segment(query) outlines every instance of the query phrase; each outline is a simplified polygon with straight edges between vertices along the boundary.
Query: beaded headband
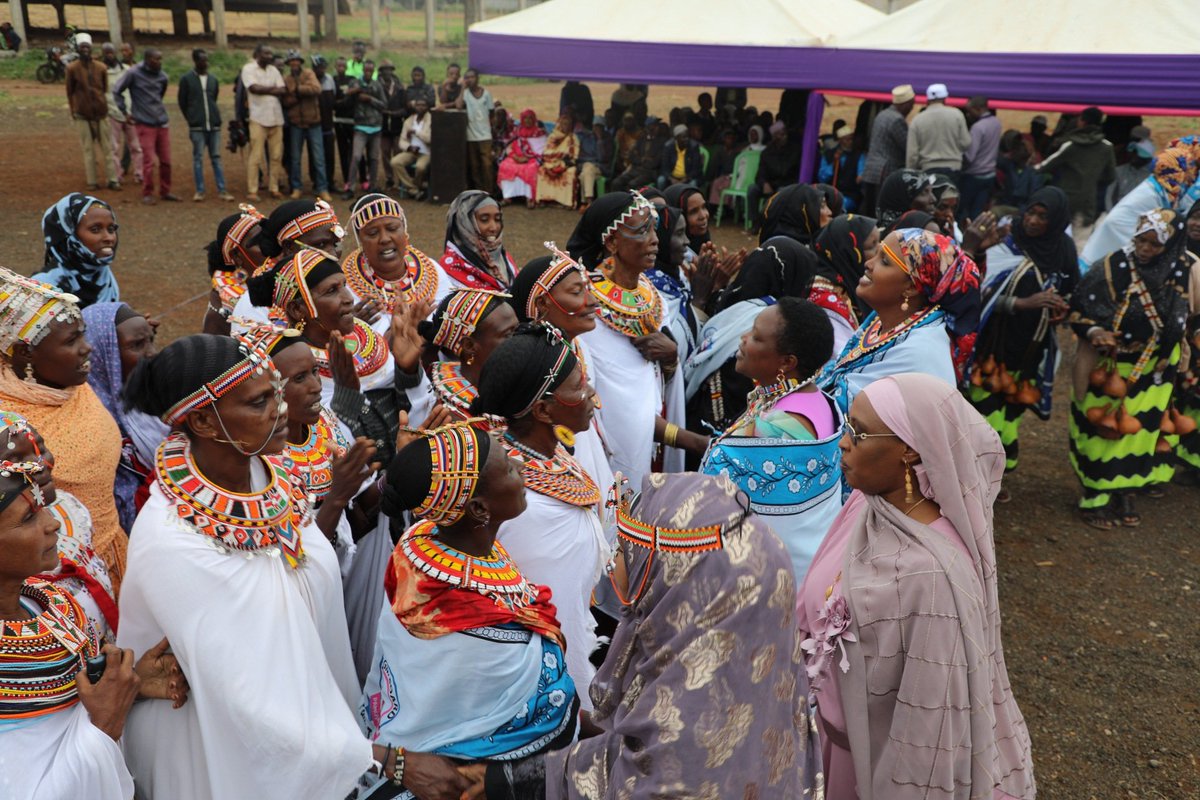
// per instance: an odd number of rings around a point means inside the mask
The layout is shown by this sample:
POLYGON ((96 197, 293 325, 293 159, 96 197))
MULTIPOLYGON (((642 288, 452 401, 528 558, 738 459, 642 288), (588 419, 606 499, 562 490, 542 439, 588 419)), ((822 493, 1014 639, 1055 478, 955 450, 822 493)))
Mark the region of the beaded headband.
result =
POLYGON ((301 332, 293 328, 285 328, 248 319, 233 317, 229 320, 232 325, 245 329, 239 338, 257 348, 269 354, 284 340, 300 341, 301 332))
POLYGON ((233 224, 222 241, 221 252, 224 263, 232 266, 235 250, 243 249, 246 235, 265 218, 253 205, 244 204, 239 207, 242 213, 238 220, 233 224))
POLYGON ((317 250, 303 249, 279 268, 276 278, 273 304, 276 308, 286 311, 287 305, 298 296, 303 300, 311 317, 317 317, 314 301, 306 282, 307 275, 319 264, 328 258, 325 254, 317 250))
POLYGON ((723 525, 717 524, 694 528, 678 529, 653 525, 637 519, 630 513, 631 501, 630 495, 621 493, 618 484, 614 484, 606 505, 615 509, 616 526, 619 538, 649 550, 664 552, 696 552, 723 549, 723 525))
POLYGON ((466 504, 473 494, 478 483, 483 466, 480 450, 471 421, 460 421, 423 433, 428 440, 431 456, 431 481, 428 494, 412 512, 416 516, 441 525, 452 525, 464 517, 466 504))
POLYGON ((269 369, 273 369, 273 365, 267 351, 248 338, 238 335, 239 350, 245 357, 214 379, 205 383, 199 388, 180 400, 164 413, 161 418, 167 424, 173 426, 181 422, 191 413, 212 404, 250 377, 263 374, 269 369))
POLYGON ((0 266, 0 353, 11 358, 16 342, 23 342, 32 347, 37 346, 49 333, 52 325, 57 322, 73 322, 82 319, 76 295, 62 292, 53 286, 29 278, 0 266))
POLYGON ((352 213, 350 220, 351 229, 356 234, 367 224, 381 217, 392 217, 399 218, 407 231, 407 222, 405 214, 399 203, 391 197, 381 196, 362 205, 352 213))
MULTIPOLYGON (((28 460, 16 462, 0 458, 0 477, 7 478, 17 475, 21 477, 31 493, 36 507, 45 507, 46 503, 44 494, 35 477, 47 468, 45 462, 40 459, 34 460, 28 460)), ((4 510, 23 494, 26 487, 22 487, 18 492, 6 492, 0 489, 0 511, 4 510)))
POLYGON ((457 355, 460 351, 464 339, 472 335, 489 304, 495 299, 510 298, 509 294, 489 290, 473 289, 461 289, 454 292, 448 302, 441 322, 432 339, 433 344, 449 352, 457 355))
MULTIPOLYGON (((0 474, 7 478, 13 473, 21 474, 29 486, 35 501, 39 506, 45 505, 43 492, 35 477, 48 467, 38 445, 32 429, 26 418, 14 412, 0 410, 0 434, 8 434, 7 451, 12 451, 18 448, 14 438, 23 434, 33 447, 35 457, 18 462, 0 458, 0 474)), ((12 503, 20 493, 8 495, 0 492, 0 511, 12 503)))
POLYGON ((528 405, 513 417, 518 418, 523 417, 531 411, 535 403, 540 399, 550 393, 550 388, 560 376, 565 364, 574 353, 570 345, 563 338, 560 332, 552 326, 546 326, 547 336, 553 344, 558 344, 561 348, 557 359, 545 375, 539 388, 533 395, 528 405))
POLYGON ((907 261, 903 258, 894 250, 886 244, 882 244, 881 248, 896 264, 906 275, 911 275, 911 271, 907 261))
POLYGON ((631 191, 632 199, 630 204, 605 230, 601 241, 606 242, 617 231, 620 226, 625 225, 641 210, 646 209, 650 211, 653 223, 657 223, 658 217, 657 208, 639 192, 635 190, 631 191))
POLYGON ((301 215, 282 226, 276 237, 280 245, 297 238, 312 230, 331 225, 336 238, 340 239, 344 237, 344 230, 338 222, 335 212, 324 200, 317 199, 314 210, 301 215))
POLYGON ((555 286, 572 271, 576 271, 586 277, 586 270, 566 253, 558 248, 554 242, 544 242, 544 246, 554 254, 554 258, 551 264, 547 269, 537 280, 531 289, 526 302, 525 313, 529 319, 536 319, 536 308, 535 301, 544 294, 548 295, 555 286))

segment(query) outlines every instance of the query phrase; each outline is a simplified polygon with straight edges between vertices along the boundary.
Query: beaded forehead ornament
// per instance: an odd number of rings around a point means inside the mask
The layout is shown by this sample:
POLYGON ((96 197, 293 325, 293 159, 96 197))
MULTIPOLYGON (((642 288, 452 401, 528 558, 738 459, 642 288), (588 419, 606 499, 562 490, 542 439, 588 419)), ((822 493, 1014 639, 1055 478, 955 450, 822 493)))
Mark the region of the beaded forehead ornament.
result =
POLYGON ((293 328, 286 328, 264 323, 246 318, 230 317, 230 324, 246 329, 240 338, 250 343, 267 354, 271 354, 282 341, 286 340, 290 342, 299 341, 301 332, 293 328))
POLYGON ((16 342, 23 342, 32 348, 37 346, 49 333, 52 325, 57 322, 73 322, 82 319, 76 295, 62 292, 50 285, 33 280, 0 266, 0 353, 11 358, 16 342))
POLYGON ((422 431, 428 442, 431 455, 431 483, 427 496, 413 511, 413 515, 440 525, 451 525, 463 518, 466 504, 476 489, 483 466, 483 460, 472 423, 480 420, 467 420, 449 424, 431 431, 422 431))
POLYGON ((460 289, 452 294, 440 324, 433 337, 433 344, 449 352, 457 355, 461 350, 463 340, 474 333, 478 324, 489 304, 495 299, 506 299, 512 295, 489 290, 473 289, 460 289))
POLYGON ((407 232, 407 222, 405 214, 399 203, 392 198, 382 195, 362 205, 353 212, 350 219, 351 230, 357 235, 364 226, 381 217, 394 217, 400 219, 407 232))
POLYGON ((628 226, 629 222, 642 210, 646 208, 650 213, 652 225, 657 225, 658 213, 654 205, 638 191, 631 191, 632 199, 630 204, 605 230, 601 240, 606 243, 610 237, 616 233, 619 227, 623 225, 628 226))
POLYGON ((334 234, 339 239, 343 238, 345 234, 344 230, 338 222, 335 212, 324 200, 317 200, 314 210, 301 215, 282 226, 277 235, 277 242, 281 245, 291 240, 296 239, 308 232, 322 227, 331 226, 334 234))
POLYGON ((554 257, 551 264, 547 269, 537 280, 531 289, 526 302, 525 313, 529 319, 537 319, 536 300, 543 295, 549 295, 552 289, 562 280, 573 271, 578 273, 586 278, 586 269, 566 253, 558 248, 555 242, 544 242, 545 247, 550 250, 554 257))
MULTIPOLYGON (((10 478, 16 476, 23 480, 24 485, 15 490, 6 490, 0 487, 0 512, 5 509, 24 493, 25 489, 29 488, 35 507, 42 507, 46 505, 44 494, 36 477, 46 469, 46 465, 39 455, 37 459, 13 461, 0 455, 0 478, 10 478)), ((0 431, 10 431, 8 449, 16 449, 10 437, 23 432, 32 438, 28 424, 23 418, 17 417, 20 423, 4 423, 4 427, 0 431)))
POLYGON ((317 313, 311 292, 306 282, 307 275, 319 264, 328 258, 322 251, 304 249, 280 267, 276 277, 273 305, 278 309, 285 310, 290 302, 298 296, 302 299, 310 315, 315 318, 317 313))
POLYGON ((180 400, 162 415, 162 421, 172 426, 181 422, 191 413, 214 403, 250 377, 264 374, 269 370, 273 375, 275 382, 279 384, 280 378, 266 350, 253 341, 245 337, 234 337, 239 344, 239 350, 245 357, 224 372, 180 400))
POLYGON ((244 204, 239 207, 242 213, 238 220, 233 224, 222 241, 221 250, 223 262, 227 265, 233 266, 235 250, 241 250, 244 256, 249 258, 244 249, 244 241, 247 234, 265 218, 253 205, 244 204))

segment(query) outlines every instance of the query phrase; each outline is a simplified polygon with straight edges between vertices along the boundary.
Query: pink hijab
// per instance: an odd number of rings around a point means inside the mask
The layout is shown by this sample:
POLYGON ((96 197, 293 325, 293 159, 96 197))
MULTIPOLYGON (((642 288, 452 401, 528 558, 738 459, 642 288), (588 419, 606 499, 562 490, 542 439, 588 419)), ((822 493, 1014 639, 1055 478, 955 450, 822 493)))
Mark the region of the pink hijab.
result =
POLYGON ((837 676, 860 800, 916 800, 1009 797, 1031 800, 1036 794, 1028 731, 1010 689, 1001 640, 996 578, 992 507, 1003 475, 1004 452, 997 434, 954 388, 935 377, 903 373, 877 381, 863 390, 884 423, 922 457, 917 472, 922 493, 937 503, 962 540, 970 559, 944 535, 917 522, 878 496, 866 496, 861 514, 834 523, 853 525, 844 568, 844 585, 857 642, 845 642, 850 670, 837 676))

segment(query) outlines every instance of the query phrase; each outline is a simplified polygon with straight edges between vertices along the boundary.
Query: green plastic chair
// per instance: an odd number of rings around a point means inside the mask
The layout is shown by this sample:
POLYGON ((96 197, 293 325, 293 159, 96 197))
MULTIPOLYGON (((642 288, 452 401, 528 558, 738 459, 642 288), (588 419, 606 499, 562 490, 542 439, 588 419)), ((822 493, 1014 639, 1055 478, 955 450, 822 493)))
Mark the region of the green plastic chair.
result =
POLYGON ((730 187, 722 191, 718 208, 716 224, 720 227, 726 198, 732 198, 734 218, 736 223, 739 200, 742 208, 744 226, 748 231, 751 226, 748 201, 748 188, 753 185, 757 175, 762 151, 753 151, 747 148, 735 158, 733 173, 735 180, 730 187))

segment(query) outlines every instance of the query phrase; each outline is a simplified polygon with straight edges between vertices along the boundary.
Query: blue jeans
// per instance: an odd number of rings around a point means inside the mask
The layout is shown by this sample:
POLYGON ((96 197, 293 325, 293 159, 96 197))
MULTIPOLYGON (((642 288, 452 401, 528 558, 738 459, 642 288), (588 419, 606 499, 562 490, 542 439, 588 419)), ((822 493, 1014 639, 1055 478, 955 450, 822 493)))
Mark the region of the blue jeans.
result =
POLYGON ((205 190, 203 163, 204 149, 208 148, 218 194, 226 191, 226 185, 222 165, 220 152, 221 148, 220 136, 221 132, 219 128, 211 131, 189 130, 192 145, 194 181, 197 192, 203 194, 205 190))
POLYGON ((307 128, 291 125, 288 130, 289 140, 289 153, 291 184, 292 190, 300 190, 302 186, 301 157, 302 143, 307 142, 311 160, 314 164, 318 182, 314 190, 319 193, 328 191, 328 184, 325 170, 323 132, 318 124, 307 128))

